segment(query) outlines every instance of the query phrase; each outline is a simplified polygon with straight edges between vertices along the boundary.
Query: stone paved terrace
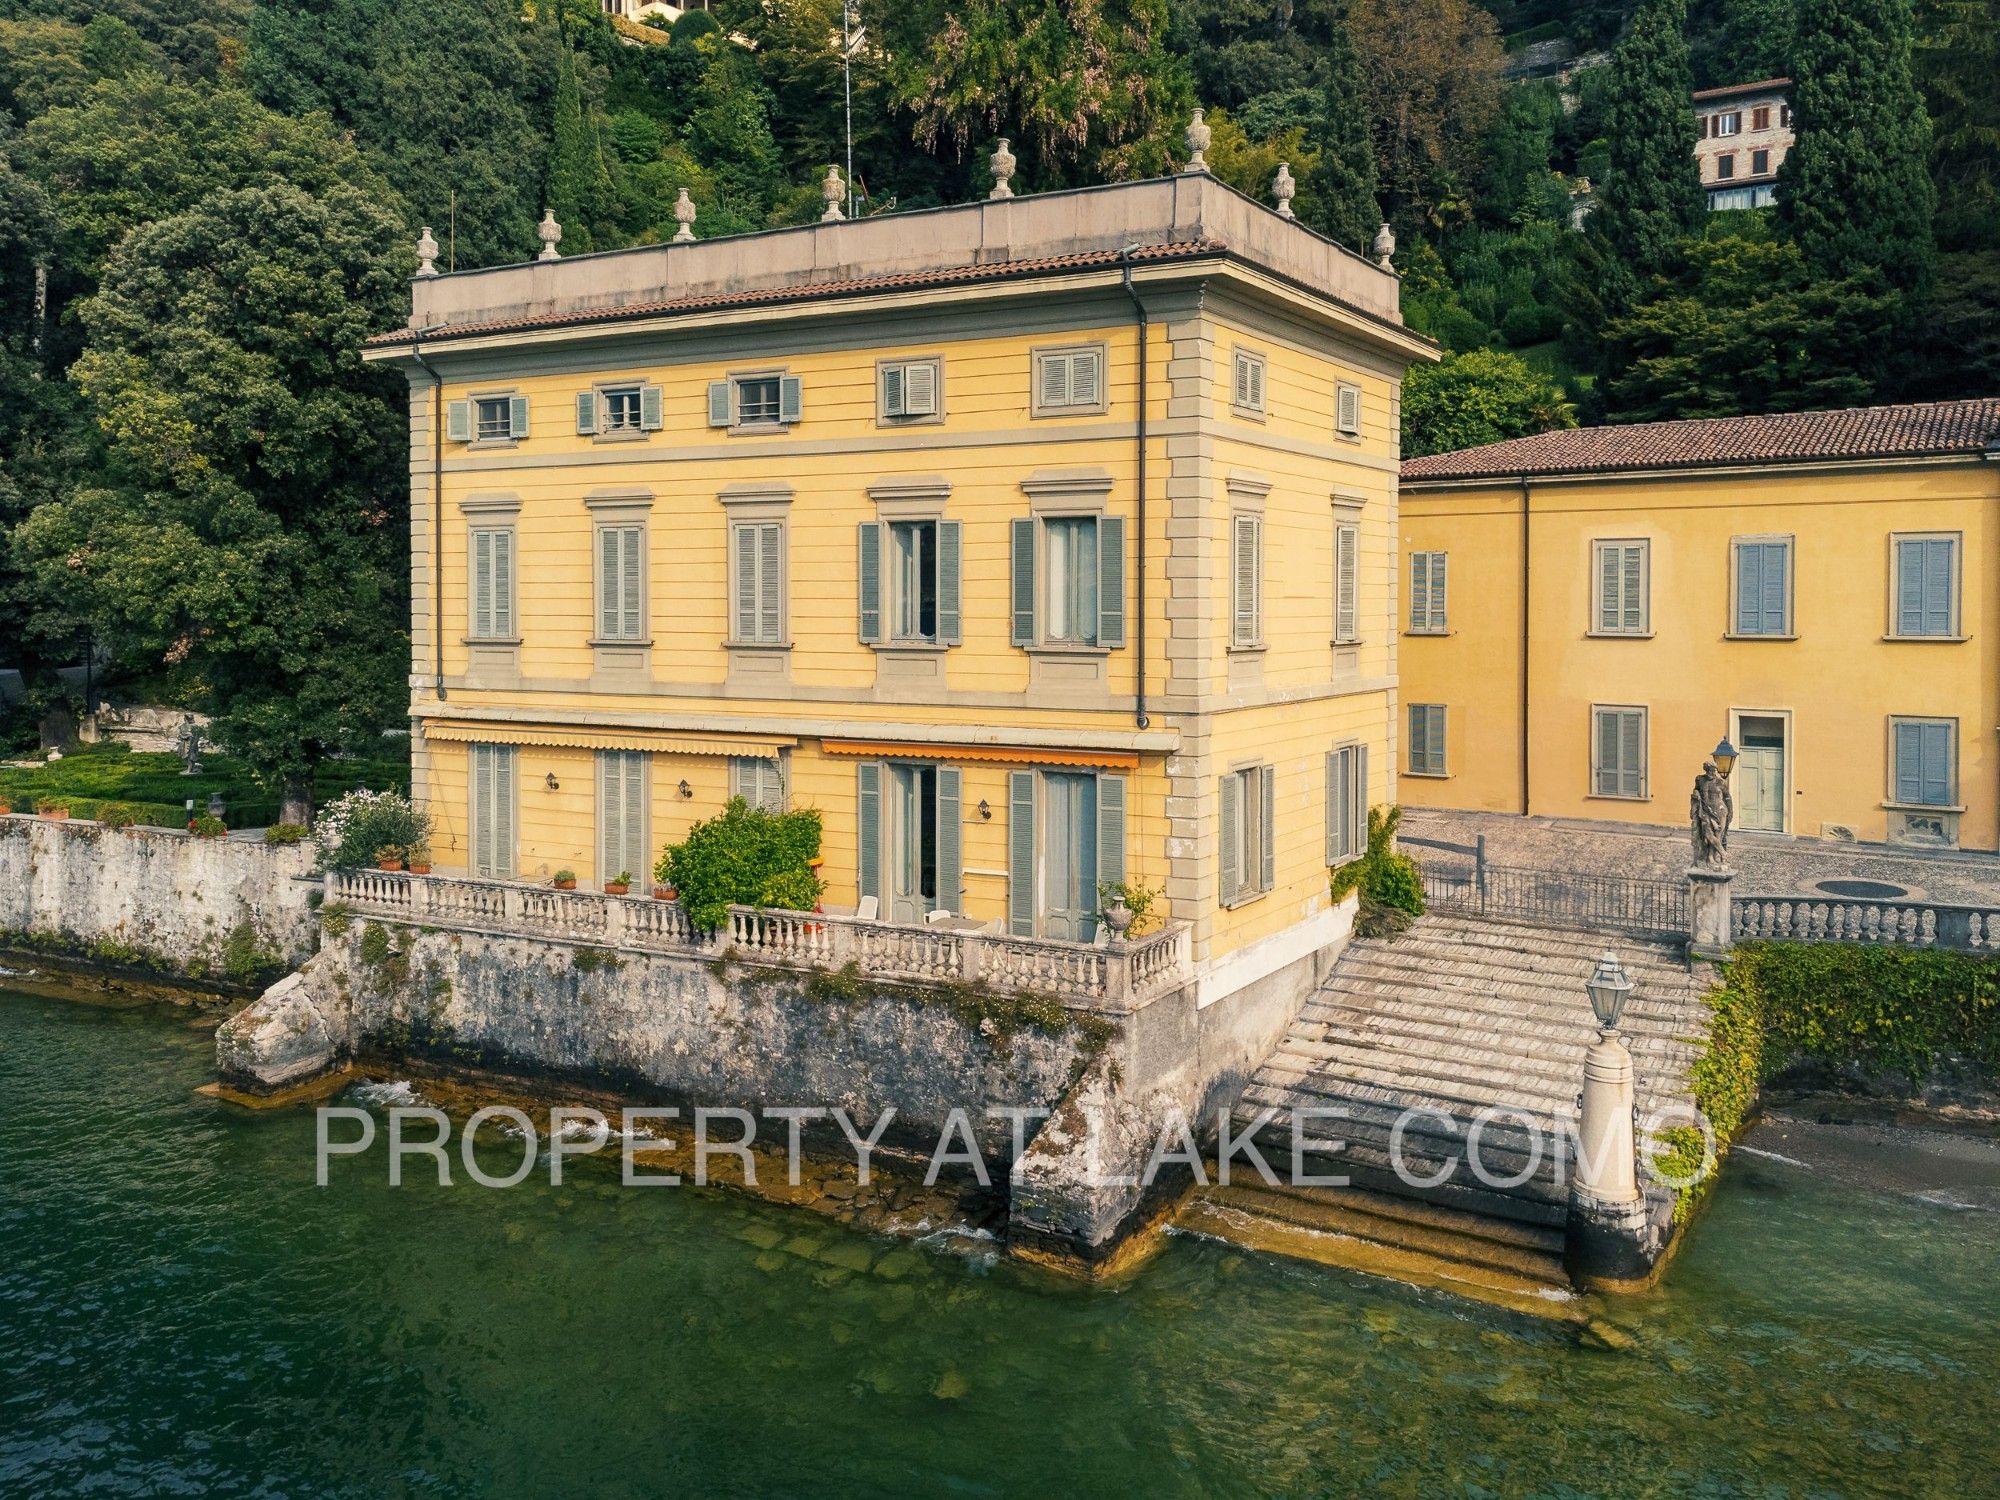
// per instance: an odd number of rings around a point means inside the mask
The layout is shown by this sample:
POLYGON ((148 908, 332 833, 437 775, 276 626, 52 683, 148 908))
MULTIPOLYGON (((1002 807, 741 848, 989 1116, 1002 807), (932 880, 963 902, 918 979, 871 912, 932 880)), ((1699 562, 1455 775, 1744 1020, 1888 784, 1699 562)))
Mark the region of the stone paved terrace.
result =
MULTIPOLYGON (((1950 903, 2000 903, 2000 855, 1967 851, 1926 850, 1737 831, 1730 836, 1730 863, 1737 871, 1734 895, 1828 895, 1815 889, 1817 882, 1834 879, 1862 879, 1895 885, 1912 897, 1950 903)), ((1484 834, 1489 863, 1638 877, 1669 878, 1682 876, 1692 859, 1687 834, 1679 828, 1497 813, 1410 808, 1405 809, 1400 831, 1403 838, 1470 847, 1484 834)), ((1409 850, 1421 860, 1428 851, 1419 843, 1409 850)))

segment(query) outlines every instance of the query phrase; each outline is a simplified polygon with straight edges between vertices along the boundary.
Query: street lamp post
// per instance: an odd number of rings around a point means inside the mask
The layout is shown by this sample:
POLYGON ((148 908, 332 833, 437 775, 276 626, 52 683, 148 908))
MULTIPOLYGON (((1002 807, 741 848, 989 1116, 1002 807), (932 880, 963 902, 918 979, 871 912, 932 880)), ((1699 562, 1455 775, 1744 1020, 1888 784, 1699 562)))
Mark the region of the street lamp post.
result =
POLYGON ((1586 1054, 1583 1091, 1579 1099, 1579 1157, 1575 1185, 1577 1195, 1595 1205, 1620 1207, 1639 1203, 1633 1123, 1635 1088, 1632 1059, 1616 1029, 1635 986, 1615 954, 1606 952, 1585 985, 1600 1036, 1586 1054))

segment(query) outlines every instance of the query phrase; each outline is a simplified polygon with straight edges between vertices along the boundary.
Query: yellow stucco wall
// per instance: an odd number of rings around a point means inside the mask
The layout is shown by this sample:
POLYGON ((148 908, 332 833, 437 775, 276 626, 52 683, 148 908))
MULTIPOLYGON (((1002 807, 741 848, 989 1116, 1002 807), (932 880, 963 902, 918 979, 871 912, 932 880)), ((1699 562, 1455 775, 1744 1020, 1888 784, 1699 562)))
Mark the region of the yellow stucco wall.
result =
MULTIPOLYGON (((1899 832, 1889 807, 1889 720, 1893 715, 1957 720, 1958 843, 1971 849, 1996 847, 1995 727, 2000 721, 2000 604, 1993 565, 2000 466, 1960 462, 1658 476, 1637 480, 1533 481, 1530 491, 1527 729, 1530 770, 1527 810, 1540 814, 1676 825, 1686 820, 1688 788, 1705 755, 1749 713, 1788 721, 1788 832, 1814 838, 1837 827, 1874 842, 1899 832), (1931 532, 1959 534, 1961 641, 1889 640, 1892 535, 1931 532), (1731 639, 1732 540, 1769 535, 1793 538, 1793 639, 1731 639), (1593 542, 1628 537, 1651 542, 1650 638, 1591 637, 1593 542), (1590 718, 1593 705, 1643 705, 1650 711, 1649 786, 1642 801, 1592 795, 1590 718)), ((1400 515, 1404 551, 1445 550, 1450 559, 1448 635, 1403 637, 1402 700, 1447 705, 1447 775, 1400 777, 1401 799, 1411 805, 1521 812, 1521 486, 1513 482, 1460 488, 1421 485, 1404 490, 1400 515)))

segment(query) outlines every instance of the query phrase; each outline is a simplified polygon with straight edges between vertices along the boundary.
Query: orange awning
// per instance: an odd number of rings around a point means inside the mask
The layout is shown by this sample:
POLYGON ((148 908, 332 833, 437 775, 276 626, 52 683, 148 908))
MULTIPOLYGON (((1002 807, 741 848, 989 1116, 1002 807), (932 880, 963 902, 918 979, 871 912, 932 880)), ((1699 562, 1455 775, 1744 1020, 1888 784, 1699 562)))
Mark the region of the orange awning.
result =
POLYGON ((1081 750, 999 745, 928 743, 872 740, 822 739, 822 749, 829 755, 863 757, 890 757, 1030 765, 1050 765, 1126 769, 1137 769, 1141 760, 1137 752, 1116 750, 1081 750))

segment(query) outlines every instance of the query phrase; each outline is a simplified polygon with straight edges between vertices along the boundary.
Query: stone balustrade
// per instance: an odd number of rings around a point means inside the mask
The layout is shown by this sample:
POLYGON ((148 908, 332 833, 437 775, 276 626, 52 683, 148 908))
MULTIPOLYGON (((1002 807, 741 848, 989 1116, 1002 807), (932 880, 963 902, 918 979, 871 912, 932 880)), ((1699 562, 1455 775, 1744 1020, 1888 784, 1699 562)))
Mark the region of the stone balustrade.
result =
POLYGON ((1871 900, 1748 895, 1731 900, 1731 930, 1735 940, 1871 943, 1983 953, 2000 952, 2000 909, 1899 899, 1871 900))
POLYGON ((1136 940, 1099 946, 1048 939, 1028 939, 946 925, 905 925, 830 914, 732 907, 724 927, 714 933, 696 931, 678 903, 513 883, 366 870, 327 872, 324 904, 415 925, 710 958, 728 953, 741 962, 789 968, 838 969, 851 962, 869 977, 921 983, 979 982, 995 990, 1041 994, 1114 1011, 1180 987, 1194 978, 1188 930, 1178 923, 1136 940))

